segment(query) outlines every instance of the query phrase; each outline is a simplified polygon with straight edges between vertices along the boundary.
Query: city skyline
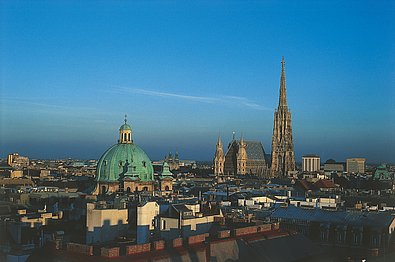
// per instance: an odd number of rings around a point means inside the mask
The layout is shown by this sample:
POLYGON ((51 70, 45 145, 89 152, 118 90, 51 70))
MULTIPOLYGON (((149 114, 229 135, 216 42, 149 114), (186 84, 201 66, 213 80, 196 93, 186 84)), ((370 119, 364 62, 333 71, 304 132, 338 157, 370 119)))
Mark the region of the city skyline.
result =
POLYGON ((308 1, 298 4, 290 2, 276 3, 267 2, 255 3, 160 3, 91 2, 87 3, 45 2, 35 3, 2 1, 1 6, 1 23, 0 158, 15 151, 33 158, 99 158, 104 149, 117 142, 118 130, 126 113, 133 130, 134 142, 142 147, 152 160, 163 158, 170 151, 178 151, 183 159, 211 160, 214 156, 217 137, 221 134, 225 152, 234 130, 238 139, 242 133, 245 139, 262 141, 266 154, 270 153, 274 111, 278 102, 282 55, 286 60, 287 97, 292 119, 296 163, 301 161, 302 155, 313 153, 320 155, 322 161, 331 158, 342 161, 350 157, 366 157, 368 163, 395 162, 395 125, 394 86, 395 82, 394 23, 392 16, 395 4, 390 2, 375 3, 371 1, 318 3, 308 1))

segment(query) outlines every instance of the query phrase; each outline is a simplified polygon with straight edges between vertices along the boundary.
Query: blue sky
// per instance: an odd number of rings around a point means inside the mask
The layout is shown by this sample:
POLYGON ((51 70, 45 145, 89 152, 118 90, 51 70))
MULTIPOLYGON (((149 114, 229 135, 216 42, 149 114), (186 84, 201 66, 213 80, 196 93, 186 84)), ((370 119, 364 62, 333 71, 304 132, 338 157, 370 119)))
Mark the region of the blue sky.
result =
POLYGON ((97 158, 112 144, 116 143, 119 128, 126 112, 134 133, 134 141, 144 149, 152 159, 159 159, 170 151, 178 150, 181 158, 204 160, 212 159, 218 134, 222 136, 224 144, 228 143, 234 130, 238 138, 242 132, 246 139, 262 141, 266 152, 270 152, 274 110, 278 103, 281 57, 285 55, 288 103, 293 115, 293 126, 296 160, 300 161, 303 154, 318 153, 324 161, 330 157, 342 162, 346 157, 366 157, 369 162, 395 162, 395 22, 392 17, 395 12, 395 1, 199 1, 195 2, 169 1, 0 1, 0 64, 1 68, 0 97, 0 157, 15 151, 34 158, 60 158, 64 157, 97 158))

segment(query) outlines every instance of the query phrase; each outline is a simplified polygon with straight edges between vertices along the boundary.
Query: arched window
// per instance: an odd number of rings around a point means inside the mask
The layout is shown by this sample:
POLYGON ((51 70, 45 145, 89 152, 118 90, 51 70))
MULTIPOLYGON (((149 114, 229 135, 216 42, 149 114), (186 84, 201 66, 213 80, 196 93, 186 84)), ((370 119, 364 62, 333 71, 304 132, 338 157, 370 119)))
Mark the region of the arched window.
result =
POLYGON ((135 192, 138 192, 139 191, 137 186, 135 189, 135 192))
POLYGON ((144 191, 148 191, 148 187, 144 187, 143 190, 144 191))
POLYGON ((165 186, 165 191, 169 191, 170 190, 168 185, 165 186))
POLYGON ((101 194, 103 194, 103 196, 106 192, 106 186, 103 185, 101 188, 101 194))
POLYGON ((129 193, 131 192, 131 188, 129 187, 127 187, 127 191, 126 189, 127 193, 129 193))

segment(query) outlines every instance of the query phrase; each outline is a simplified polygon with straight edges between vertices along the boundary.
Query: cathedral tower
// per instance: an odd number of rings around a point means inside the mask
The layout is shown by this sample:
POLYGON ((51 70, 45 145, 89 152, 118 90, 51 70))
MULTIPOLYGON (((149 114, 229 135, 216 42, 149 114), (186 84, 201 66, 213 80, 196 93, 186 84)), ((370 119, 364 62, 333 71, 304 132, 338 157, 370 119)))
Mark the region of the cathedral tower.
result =
POLYGON ((219 135, 216 147, 216 150, 214 158, 214 174, 217 175, 223 175, 224 173, 224 169, 225 155, 224 157, 222 142, 220 137, 219 135))
POLYGON ((286 86, 285 67, 284 56, 282 59, 282 68, 280 82, 280 91, 279 104, 277 109, 274 114, 274 121, 272 141, 272 152, 271 175, 273 177, 283 176, 287 176, 289 171, 294 171, 295 167, 294 148, 292 134, 291 113, 288 109, 287 101, 286 96, 286 86))

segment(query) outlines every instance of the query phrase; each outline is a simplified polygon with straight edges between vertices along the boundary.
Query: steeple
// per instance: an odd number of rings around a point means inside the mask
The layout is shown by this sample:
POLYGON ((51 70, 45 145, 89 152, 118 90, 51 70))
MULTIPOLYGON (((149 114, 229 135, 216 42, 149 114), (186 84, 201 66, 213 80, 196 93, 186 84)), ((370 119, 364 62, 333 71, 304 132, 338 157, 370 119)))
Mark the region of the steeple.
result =
POLYGON ((220 134, 218 137, 217 144, 217 148, 221 148, 222 150, 222 142, 220 134))
POLYGON ((214 174, 217 175, 221 175, 225 172, 223 170, 224 166, 225 158, 223 151, 222 143, 221 138, 219 135, 218 138, 216 146, 216 150, 213 162, 214 166, 214 174))
POLYGON ((271 174, 273 177, 280 176, 287 176, 290 171, 295 171, 294 147, 293 142, 292 133, 291 112, 289 112, 287 103, 286 94, 286 88, 285 65, 284 57, 282 57, 282 66, 280 82, 280 93, 278 109, 274 113, 274 120, 272 142, 272 153, 271 174))
POLYGON ((282 63, 281 61, 282 67, 280 82, 280 91, 279 104, 279 108, 282 107, 287 107, 286 90, 286 83, 285 68, 285 64, 284 55, 282 58, 282 63))

